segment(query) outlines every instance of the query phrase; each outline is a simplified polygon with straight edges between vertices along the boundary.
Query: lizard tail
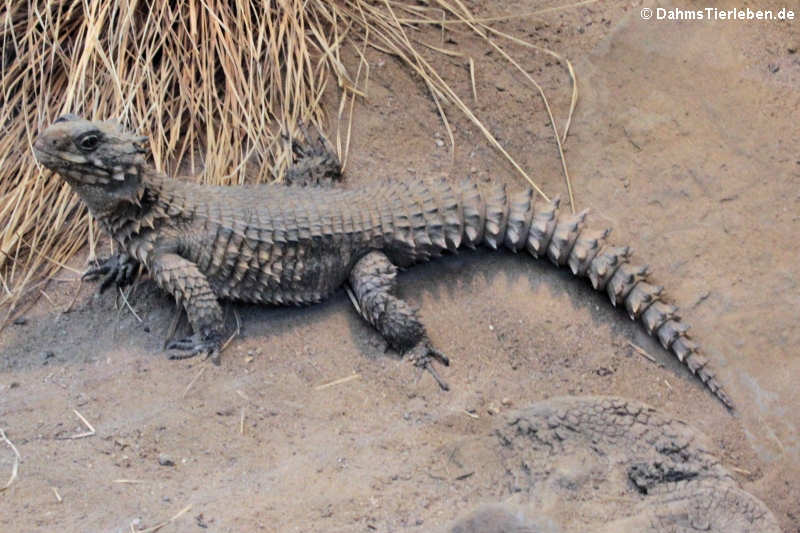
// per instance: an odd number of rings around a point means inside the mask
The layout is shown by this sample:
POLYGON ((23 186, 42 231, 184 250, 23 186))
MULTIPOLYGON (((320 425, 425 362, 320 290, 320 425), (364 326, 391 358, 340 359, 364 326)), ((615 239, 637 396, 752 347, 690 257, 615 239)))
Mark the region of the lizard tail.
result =
POLYGON ((556 265, 569 267, 574 276, 588 278, 595 290, 605 291, 614 306, 623 306, 632 320, 640 322, 650 336, 655 337, 700 379, 728 408, 733 409, 733 403, 709 367, 707 358, 700 354, 698 345, 689 338, 687 325, 680 321, 677 307, 665 301, 662 287, 653 284, 648 280, 649 268, 631 261, 631 249, 626 246, 616 246, 605 243, 610 229, 594 230, 585 227, 586 210, 575 214, 559 212, 559 198, 534 208, 533 191, 529 189, 508 195, 504 186, 495 184, 480 191, 475 184, 465 183, 461 191, 462 245, 473 246, 483 243, 494 249, 504 246, 516 252, 526 248, 536 258, 545 256, 556 265))

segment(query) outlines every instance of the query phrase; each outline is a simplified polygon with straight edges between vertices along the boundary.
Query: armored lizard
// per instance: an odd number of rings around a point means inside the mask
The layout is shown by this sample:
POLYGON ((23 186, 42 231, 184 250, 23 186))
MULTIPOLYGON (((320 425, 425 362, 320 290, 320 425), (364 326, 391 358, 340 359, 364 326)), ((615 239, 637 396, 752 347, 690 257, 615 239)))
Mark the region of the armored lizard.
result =
POLYGON ((480 464, 471 489, 460 494, 501 497, 507 500, 501 505, 485 505, 441 531, 449 533, 686 533, 702 531, 708 533, 779 533, 781 529, 775 516, 759 498, 740 487, 735 474, 715 454, 712 440, 689 425, 638 401, 612 396, 572 396, 549 398, 495 418, 491 429, 473 437, 469 443, 461 439, 457 446, 480 464))
MULTIPOLYGON (((568 266, 574 275, 588 278, 595 289, 607 292, 612 304, 624 306, 632 320, 637 320, 697 376, 728 408, 733 405, 677 315, 677 308, 663 300, 662 288, 648 282, 648 268, 631 262, 629 247, 605 244, 610 230, 584 230, 586 211, 576 214, 559 213, 558 200, 535 206, 530 188, 508 194, 504 186, 466 182, 455 187, 442 180, 386 181, 361 189, 286 186, 278 184, 218 188, 169 178, 147 166, 146 137, 127 132, 114 121, 92 122, 70 115, 57 119, 33 144, 39 163, 60 174, 80 197, 103 228, 123 251, 89 272, 90 276, 105 275, 104 285, 127 282, 142 264, 159 286, 173 296, 185 309, 194 334, 167 346, 191 356, 199 353, 218 354, 224 327, 220 299, 280 305, 301 305, 317 303, 348 282, 359 313, 380 332, 390 346, 432 374, 442 388, 447 388, 432 365, 434 359, 447 366, 448 358, 432 347, 414 309, 393 294, 398 269, 466 247, 506 248, 548 258, 558 266, 568 266)), ((300 152, 302 172, 314 175, 314 161, 321 162, 323 175, 327 167, 324 147, 300 152)))

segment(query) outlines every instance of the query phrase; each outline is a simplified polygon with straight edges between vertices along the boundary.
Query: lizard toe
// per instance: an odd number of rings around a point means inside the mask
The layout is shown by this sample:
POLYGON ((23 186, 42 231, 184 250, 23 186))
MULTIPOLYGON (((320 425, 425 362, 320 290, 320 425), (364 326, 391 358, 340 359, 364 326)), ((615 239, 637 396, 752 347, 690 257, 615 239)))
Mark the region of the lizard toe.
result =
POLYGON ((447 391, 450 389, 448 384, 441 378, 433 363, 436 361, 445 366, 449 366, 449 358, 442 353, 431 346, 430 341, 424 338, 407 353, 409 359, 415 366, 429 372, 442 390, 447 391))
POLYGON ((105 292, 111 285, 115 283, 115 280, 117 276, 117 271, 107 271, 104 276, 102 281, 97 291, 101 294, 105 292))
POLYGON ((106 263, 106 261, 96 260, 91 261, 91 267, 84 272, 81 279, 85 281, 92 281, 97 279, 101 276, 106 275, 110 271, 110 267, 106 263))
POLYGON ((201 354, 210 359, 218 366, 220 359, 220 355, 221 337, 218 333, 209 331, 199 332, 181 339, 169 342, 166 346, 166 350, 172 350, 176 351, 168 355, 169 360, 177 360, 190 358, 201 354))
POLYGON ((102 294, 106 290, 112 285, 123 287, 132 283, 136 276, 136 265, 126 253, 122 253, 106 258, 92 261, 92 266, 82 276, 82 280, 93 281, 103 277, 98 292, 102 294))
MULTIPOLYGON (((195 342, 194 336, 190 336, 182 339, 170 341, 166 346, 166 350, 177 350, 185 352, 194 352, 195 342)), ((197 354, 193 353, 191 355, 181 354, 170 354, 170 359, 177 359, 189 357, 197 354)))

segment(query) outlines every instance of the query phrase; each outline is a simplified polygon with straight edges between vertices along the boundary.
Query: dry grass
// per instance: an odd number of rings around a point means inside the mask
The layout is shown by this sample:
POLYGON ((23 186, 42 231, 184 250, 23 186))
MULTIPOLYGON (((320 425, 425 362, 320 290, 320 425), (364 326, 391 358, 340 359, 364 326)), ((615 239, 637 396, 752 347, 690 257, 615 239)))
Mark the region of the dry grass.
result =
MULTIPOLYGON (((458 0, 406 4, 393 1, 341 0, 333 3, 320 0, 189 0, 180 2, 121 0, 110 1, 6 0, 0 7, 2 62, 0 109, 0 307, 6 308, 0 327, 18 310, 22 296, 35 293, 88 241, 93 256, 97 232, 86 211, 62 181, 42 174, 30 151, 38 130, 66 111, 90 118, 115 118, 150 136, 153 165, 171 174, 181 171, 210 183, 233 184, 247 180, 263 182, 282 176, 291 155, 282 133, 293 133, 299 120, 322 126, 324 116, 319 102, 330 81, 339 87, 338 130, 335 143, 345 164, 354 102, 368 93, 369 67, 364 54, 369 46, 398 57, 424 81, 454 142, 445 110, 450 105, 464 113, 488 139, 542 195, 546 196, 489 132, 420 50, 461 57, 459 53, 420 40, 418 28, 436 24, 444 33, 457 27, 482 39, 516 64, 492 38, 511 39, 486 25, 500 18, 478 19, 458 0), (361 59, 345 67, 343 55, 361 59)), ((560 154, 570 119, 560 133, 550 113, 560 154)), ((552 51, 539 49, 563 61, 573 79, 573 110, 577 95, 572 67, 552 51)), ((462 57, 469 64, 475 98, 473 58, 462 57)), ((530 78, 543 99, 541 88, 530 78)))
POLYGON ((14 460, 10 477, 4 486, 0 487, 0 492, 7 490, 14 482, 18 478, 19 466, 21 459, 21 455, 16 447, 7 437, 4 430, 0 427, 0 439, 11 448, 14 454, 14 460))

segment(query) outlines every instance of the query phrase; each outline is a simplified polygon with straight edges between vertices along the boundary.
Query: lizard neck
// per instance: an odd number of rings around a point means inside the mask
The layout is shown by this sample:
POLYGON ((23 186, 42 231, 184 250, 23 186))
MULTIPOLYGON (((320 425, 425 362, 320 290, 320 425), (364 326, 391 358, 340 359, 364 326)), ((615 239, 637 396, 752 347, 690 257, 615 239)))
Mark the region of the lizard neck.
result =
POLYGON ((165 176, 150 169, 143 169, 141 173, 133 180, 112 191, 95 185, 79 184, 73 187, 87 205, 93 215, 107 233, 123 247, 134 237, 148 229, 153 229, 168 217, 166 207, 161 198, 165 176))

